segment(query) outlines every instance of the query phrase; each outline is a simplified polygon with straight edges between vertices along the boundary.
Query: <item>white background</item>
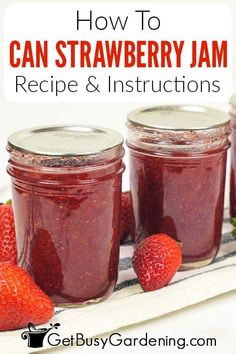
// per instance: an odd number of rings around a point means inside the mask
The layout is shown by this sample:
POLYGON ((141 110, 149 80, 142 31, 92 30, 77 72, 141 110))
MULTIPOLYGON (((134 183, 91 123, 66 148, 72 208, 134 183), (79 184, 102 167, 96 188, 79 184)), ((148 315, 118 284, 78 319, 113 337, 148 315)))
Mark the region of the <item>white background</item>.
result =
MULTIPOLYGON (((9 185, 9 180, 5 172, 7 157, 5 150, 6 141, 9 134, 16 130, 31 126, 40 124, 69 123, 86 123, 103 125, 117 130, 125 135, 125 125, 126 115, 130 110, 140 106, 140 103, 96 103, 91 104, 75 103, 48 103, 44 104, 40 103, 36 104, 30 103, 12 103, 7 101, 3 94, 2 79, 1 81, 0 104, 0 118, 1 122, 0 135, 0 192, 3 187, 9 185)), ((232 292, 231 294, 225 295, 179 312, 166 316, 160 319, 146 322, 137 326, 127 328, 123 330, 126 336, 142 336, 146 330, 153 336, 183 336, 190 337, 197 336, 201 337, 211 336, 216 337, 218 341, 218 345, 216 349, 212 348, 192 350, 191 351, 185 350, 183 352, 189 354, 193 353, 236 354, 236 348, 235 321, 236 319, 236 293, 232 292)), ((0 4, 0 38, 2 38, 3 28, 3 13, 5 6, 12 1, 2 0, 0 4)), ((233 12, 234 33, 233 38, 236 42, 236 5, 235 1, 223 1, 230 4, 233 12)), ((236 91, 236 80, 235 76, 236 68, 236 50, 234 45, 233 79, 234 91, 236 91)), ((164 349, 160 350, 156 348, 155 351, 162 354, 169 353, 179 353, 179 350, 164 349)), ((1 39, 0 44, 0 69, 2 78, 3 41, 1 39)), ((67 353, 79 353, 77 349, 69 348, 62 351, 67 353)), ((126 170, 124 181, 124 188, 128 188, 128 174, 126 170)), ((228 111, 228 105, 226 100, 225 103, 219 105, 213 104, 228 111)), ((141 353, 148 352, 148 348, 143 348, 141 353)), ((131 351, 139 352, 138 348, 131 351)), ((132 352, 126 348, 125 352, 132 352)), ((126 1, 120 1, 122 7, 122 2, 126 3, 126 1)), ((210 4, 213 1, 207 0, 210 4)), ((209 12, 209 19, 212 13, 209 12)), ((4 197, 8 197, 7 192, 4 197)), ((209 105, 214 105, 209 102, 209 105)), ((157 104, 160 102, 153 102, 157 104)))
MULTIPOLYGON (((154 80, 154 88, 158 87, 157 82, 173 81, 176 76, 180 81, 185 77, 186 83, 193 80, 199 83, 204 80, 208 80, 211 84, 211 91, 209 94, 205 85, 202 93, 198 89, 195 93, 189 90, 196 90, 196 85, 192 82, 189 89, 182 90, 186 101, 210 103, 208 101, 221 102, 226 101, 231 93, 231 49, 232 19, 229 7, 224 4, 197 4, 193 3, 185 4, 173 4, 163 3, 159 5, 151 3, 135 4, 124 4, 119 8, 116 3, 103 7, 99 4, 83 4, 79 5, 65 3, 57 8, 52 4, 15 4, 8 7, 5 15, 4 38, 4 72, 5 90, 8 98, 13 101, 40 102, 103 102, 113 101, 149 103, 153 100, 159 100, 163 103, 169 103, 170 99, 174 103, 181 101, 183 94, 176 92, 171 85, 173 93, 166 92, 162 89, 161 93, 152 92, 148 83, 146 91, 137 91, 122 93, 121 89, 117 93, 108 92, 108 75, 114 80, 134 81, 138 76, 140 80, 154 80), (139 68, 135 67, 125 68, 122 58, 119 67, 105 68, 79 68, 79 51, 81 44, 75 48, 76 55, 75 68, 70 68, 70 46, 63 50, 68 60, 66 66, 62 68, 55 67, 55 59, 60 58, 55 49, 56 43, 60 40, 90 41, 92 48, 92 53, 97 41, 144 41, 155 41, 159 42, 158 61, 161 65, 161 49, 160 41, 179 42, 184 41, 181 57, 181 68, 175 68, 176 62, 176 55, 172 46, 171 61, 173 68, 160 67, 156 68, 139 68), (31 40, 33 53, 35 40, 43 41, 48 40, 48 68, 30 68, 28 64, 26 68, 12 68, 9 64, 9 51, 10 43, 14 40, 20 41, 22 47, 25 40, 31 40), (198 54, 200 50, 201 41, 208 41, 209 51, 211 58, 211 42, 217 40, 219 44, 223 41, 228 40, 228 68, 222 68, 190 67, 192 60, 192 42, 197 41, 198 54), (33 80, 39 81, 53 79, 68 82, 75 79, 78 83, 77 92, 73 93, 66 90, 56 96, 55 92, 25 92, 20 87, 17 93, 15 88, 16 78, 16 77, 24 75, 28 81, 33 80), (101 16, 115 20, 119 16, 122 20, 127 19, 124 31, 118 25, 114 31, 109 23, 106 29, 100 30, 94 25, 96 18, 100 18, 97 25, 104 26, 104 20, 101 21, 101 16), (100 92, 89 93, 86 89, 89 76, 95 76, 96 80, 91 82, 98 83, 100 92), (77 25, 76 16, 78 8, 80 19, 87 19, 91 9, 93 28, 91 32, 88 21, 80 23, 80 29, 76 31, 77 25), (160 28, 151 31, 146 22, 153 16, 158 16, 160 20, 160 28), (142 31, 142 16, 134 10, 149 10, 150 12, 144 14, 144 27, 142 31), (220 91, 215 93, 213 84, 215 80, 219 80, 220 91)), ((141 58, 143 63, 147 63, 147 54, 141 58)), ((147 45, 141 49, 147 53, 147 45)), ((23 52, 22 48, 15 56, 23 52)), ((170 89, 169 82, 166 90, 170 89)), ((49 86, 44 84, 43 89, 49 86)))

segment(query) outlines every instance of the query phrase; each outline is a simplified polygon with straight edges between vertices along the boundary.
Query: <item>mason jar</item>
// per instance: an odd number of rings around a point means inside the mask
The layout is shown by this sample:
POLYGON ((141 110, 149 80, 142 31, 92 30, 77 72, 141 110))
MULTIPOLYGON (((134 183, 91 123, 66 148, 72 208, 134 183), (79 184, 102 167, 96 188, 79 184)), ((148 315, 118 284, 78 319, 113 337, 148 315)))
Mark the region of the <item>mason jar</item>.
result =
POLYGON ((140 109, 132 112, 128 115, 128 135, 127 144, 129 148, 130 176, 133 215, 134 219, 132 233, 133 239, 137 242, 153 234, 165 233, 172 237, 180 243, 183 255, 182 269, 190 269, 204 266, 212 262, 220 246, 223 212, 227 148, 229 148, 229 117, 223 112, 209 108, 197 106, 182 106, 163 106, 140 109))
POLYGON ((7 170, 11 177, 19 261, 19 265, 27 270, 39 287, 52 298, 55 304, 67 306, 99 301, 109 296, 113 290, 117 279, 119 252, 119 230, 121 195, 121 178, 124 167, 122 160, 123 155, 122 138, 117 132, 105 128, 90 126, 65 125, 67 126, 47 126, 28 129, 17 132, 9 137, 7 148, 10 156, 7 170))
POLYGON ((236 95, 233 95, 230 100, 230 104, 231 108, 230 107, 231 128, 231 147, 230 151, 231 159, 231 163, 230 184, 230 216, 235 218, 236 216, 236 95))

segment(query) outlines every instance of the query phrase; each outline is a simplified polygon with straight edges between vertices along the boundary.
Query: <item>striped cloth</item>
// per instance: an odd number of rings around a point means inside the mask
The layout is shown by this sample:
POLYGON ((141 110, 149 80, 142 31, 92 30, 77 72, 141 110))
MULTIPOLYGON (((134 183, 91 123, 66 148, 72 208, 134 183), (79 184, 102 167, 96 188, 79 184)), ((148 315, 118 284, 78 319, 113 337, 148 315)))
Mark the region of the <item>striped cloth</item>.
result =
MULTIPOLYGON (((232 228, 228 218, 226 217, 223 224, 223 232, 222 243, 218 254, 214 262, 206 267, 193 270, 178 272, 174 277, 168 286, 156 291, 150 292, 144 292, 139 285, 135 274, 132 268, 132 260, 133 246, 129 244, 121 246, 118 281, 115 289, 111 297, 103 302, 78 308, 56 308, 56 312, 54 318, 49 322, 54 323, 59 322, 61 325, 58 331, 61 337, 69 337, 74 333, 82 333, 86 337, 92 337, 116 331, 120 328, 125 326, 134 324, 164 315, 230 291, 236 289, 236 242, 232 238, 230 232, 232 228)), ((0 333, 1 354, 18 353, 30 353, 42 351, 51 348, 46 342, 43 347, 35 350, 32 348, 27 348, 25 343, 21 338, 22 329, 17 331, 0 333)), ((228 215, 228 210, 226 210, 224 215, 228 215)))

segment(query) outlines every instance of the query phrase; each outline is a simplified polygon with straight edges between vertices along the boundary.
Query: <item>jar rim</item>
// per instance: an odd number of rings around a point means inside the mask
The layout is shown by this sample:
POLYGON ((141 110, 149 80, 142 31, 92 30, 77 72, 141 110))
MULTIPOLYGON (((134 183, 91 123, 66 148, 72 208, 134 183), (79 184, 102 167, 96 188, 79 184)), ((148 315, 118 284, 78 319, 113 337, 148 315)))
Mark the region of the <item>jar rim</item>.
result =
POLYGON ((128 123, 141 128, 147 128, 155 130, 189 131, 196 130, 202 130, 218 128, 229 122, 230 118, 223 110, 196 105, 159 105, 157 106, 150 106, 134 110, 129 113, 127 117, 128 123))
POLYGON ((74 157, 96 155, 107 152, 123 144, 123 136, 114 130, 98 126, 86 125, 70 125, 53 125, 39 126, 21 130, 16 132, 9 136, 8 141, 8 150, 15 149, 22 152, 44 156, 59 157, 74 157))

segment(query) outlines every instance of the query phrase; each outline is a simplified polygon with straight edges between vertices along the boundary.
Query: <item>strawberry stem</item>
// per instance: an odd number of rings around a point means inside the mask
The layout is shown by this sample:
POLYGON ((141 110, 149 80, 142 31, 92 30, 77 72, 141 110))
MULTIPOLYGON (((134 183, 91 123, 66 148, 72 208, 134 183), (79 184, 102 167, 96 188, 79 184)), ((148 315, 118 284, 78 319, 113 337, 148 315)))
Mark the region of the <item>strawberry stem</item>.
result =
POLYGON ((234 228, 233 229, 231 232, 232 237, 236 239, 236 218, 231 218, 231 223, 234 228))
POLYGON ((231 235, 234 236, 232 237, 236 239, 236 228, 235 228, 231 231, 231 235))
POLYGON ((13 200, 9 199, 6 201, 6 205, 12 205, 12 201, 13 200))
POLYGON ((232 217, 234 218, 231 218, 231 223, 235 228, 236 226, 236 217, 232 217))

